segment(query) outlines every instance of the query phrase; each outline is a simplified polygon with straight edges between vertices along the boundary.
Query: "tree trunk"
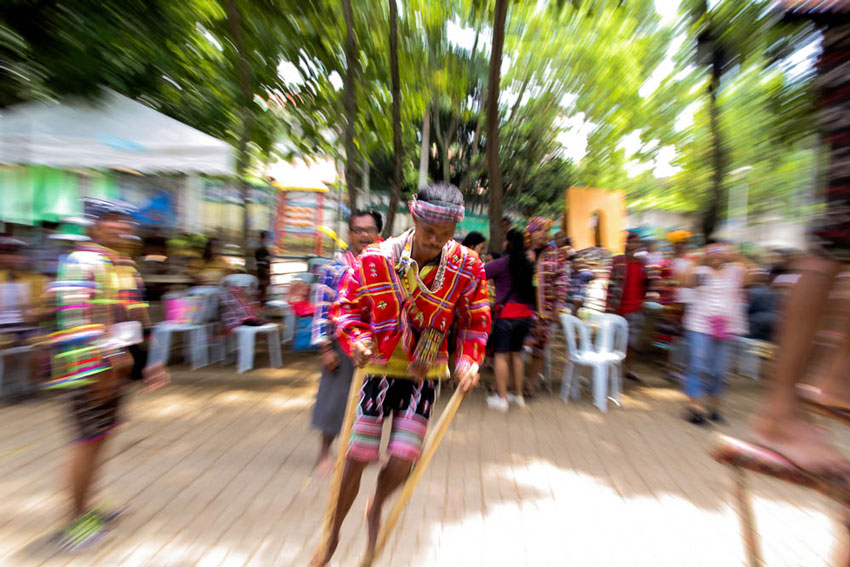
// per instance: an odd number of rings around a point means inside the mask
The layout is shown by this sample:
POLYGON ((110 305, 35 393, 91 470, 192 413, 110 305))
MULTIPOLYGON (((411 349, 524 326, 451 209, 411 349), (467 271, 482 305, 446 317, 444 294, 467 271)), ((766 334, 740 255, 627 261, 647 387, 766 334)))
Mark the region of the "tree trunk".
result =
POLYGON ((250 234, 250 219, 248 202, 250 186, 246 177, 246 171, 248 167, 250 158, 248 151, 252 121, 252 108, 254 91, 252 74, 245 51, 241 14, 236 4, 236 0, 227 0, 226 4, 227 24, 229 32, 236 50, 236 57, 235 66, 237 70, 239 88, 242 98, 240 111, 242 127, 237 147, 236 174, 240 189, 243 207, 242 247, 246 262, 250 256, 248 245, 250 234))
POLYGON ((392 95, 393 145, 394 154, 393 175, 390 188, 390 197, 383 234, 384 238, 391 236, 393 228, 395 213, 399 203, 401 195, 403 150, 401 136, 400 97, 400 82, 398 58, 397 8, 396 0, 389 0, 390 50, 391 83, 392 95))
POLYGON ((703 235, 706 239, 712 236, 716 228, 721 209, 726 200, 723 182, 725 174, 726 160, 719 120, 718 92, 720 88, 721 67, 720 54, 716 52, 712 55, 711 80, 708 87, 709 99, 709 113, 711 136, 712 185, 708 203, 701 224, 703 235))
POLYGON ((364 200, 364 207, 369 207, 371 203, 370 192, 370 164, 365 154, 362 158, 362 165, 360 171, 362 193, 364 200))
POLYGON ((353 212, 357 207, 357 162, 355 141, 356 103, 356 85, 358 58, 358 49, 354 26, 354 20, 350 0, 342 0, 343 10, 346 27, 346 39, 344 48, 346 63, 346 72, 344 80, 344 105, 346 115, 345 119, 344 140, 346 157, 345 170, 345 180, 349 193, 350 207, 353 212))
POLYGON ((430 146, 430 107, 426 107, 423 119, 419 173, 419 182, 418 187, 422 187, 428 184, 428 170, 430 146))
POLYGON ((503 215, 502 177, 499 162, 499 109, 498 105, 500 82, 500 69, 503 49, 506 17, 508 0, 496 0, 491 55, 489 68, 486 125, 487 138, 486 149, 488 173, 489 200, 490 245, 492 250, 501 250, 504 238, 504 232, 501 220, 503 215))

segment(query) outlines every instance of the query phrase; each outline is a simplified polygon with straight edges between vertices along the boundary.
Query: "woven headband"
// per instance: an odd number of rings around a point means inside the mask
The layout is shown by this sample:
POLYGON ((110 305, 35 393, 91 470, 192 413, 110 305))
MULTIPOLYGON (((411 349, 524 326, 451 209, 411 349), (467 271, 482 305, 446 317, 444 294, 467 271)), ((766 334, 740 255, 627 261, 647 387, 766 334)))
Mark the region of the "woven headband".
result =
POLYGON ((414 219, 431 224, 440 224, 448 222, 452 222, 456 223, 462 221, 465 215, 463 206, 451 204, 437 204, 416 199, 409 201, 409 209, 414 219))

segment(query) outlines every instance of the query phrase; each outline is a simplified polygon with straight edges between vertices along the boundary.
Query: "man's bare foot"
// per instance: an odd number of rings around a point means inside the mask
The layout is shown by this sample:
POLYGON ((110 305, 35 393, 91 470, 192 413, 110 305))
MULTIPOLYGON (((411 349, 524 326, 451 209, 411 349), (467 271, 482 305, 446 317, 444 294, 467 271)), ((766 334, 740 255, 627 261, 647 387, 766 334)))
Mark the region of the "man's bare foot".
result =
POLYGON ((366 551, 363 564, 369 564, 366 560, 368 558, 369 562, 373 558, 381 522, 381 508, 375 506, 373 501, 369 501, 367 504, 366 513, 366 518, 368 530, 368 538, 366 551))
POLYGON ((339 539, 338 534, 334 534, 329 538, 327 546, 323 549, 317 549, 310 561, 310 567, 323 567, 329 563, 338 545, 339 539))
POLYGON ((830 439, 827 432, 798 413, 778 418, 758 416, 753 419, 750 428, 753 440, 758 444, 781 455, 805 471, 813 474, 850 480, 850 460, 841 454, 830 439))

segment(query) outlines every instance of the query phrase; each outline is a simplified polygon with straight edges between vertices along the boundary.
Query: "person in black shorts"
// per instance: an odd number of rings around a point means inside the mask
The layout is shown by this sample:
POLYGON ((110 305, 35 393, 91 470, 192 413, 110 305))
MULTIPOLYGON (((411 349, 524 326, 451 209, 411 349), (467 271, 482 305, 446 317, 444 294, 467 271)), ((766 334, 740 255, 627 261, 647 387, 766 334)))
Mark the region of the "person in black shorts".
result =
POLYGON ((494 281, 496 298, 493 313, 493 323, 489 344, 494 354, 494 368, 496 383, 496 393, 488 397, 488 406, 492 409, 504 412, 508 410, 510 402, 524 408, 523 385, 524 369, 522 354, 524 342, 532 327, 534 314, 535 296, 532 282, 533 266, 526 253, 523 233, 512 229, 507 235, 507 251, 506 255, 484 265, 487 278, 494 281), (508 392, 508 379, 512 369, 514 380, 514 393, 508 392))

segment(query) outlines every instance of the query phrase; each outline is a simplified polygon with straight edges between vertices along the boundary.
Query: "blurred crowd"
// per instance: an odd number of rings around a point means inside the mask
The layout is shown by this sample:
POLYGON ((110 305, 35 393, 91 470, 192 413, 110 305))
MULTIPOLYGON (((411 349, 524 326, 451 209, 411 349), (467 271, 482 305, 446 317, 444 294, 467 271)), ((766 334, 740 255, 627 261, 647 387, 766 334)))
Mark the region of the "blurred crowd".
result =
POLYGON ((731 370, 758 379, 762 359, 771 357, 774 330, 777 325, 783 279, 795 254, 794 250, 739 247, 717 240, 703 242, 686 230, 674 230, 661 239, 644 236, 647 231, 637 229, 628 231, 624 253, 615 255, 605 248, 574 249, 565 232, 550 233, 551 221, 537 216, 520 226, 505 218, 508 231, 503 251, 488 250, 483 235, 470 232, 463 241, 482 256, 490 285, 493 325, 488 346, 496 378, 488 402, 492 409, 506 412, 511 404, 524 407, 526 398, 534 396, 542 381, 541 362, 553 329, 560 329, 559 314, 566 313, 587 321, 604 312, 624 317, 628 324, 627 379, 642 381, 634 366, 639 361, 663 368, 663 377, 681 385, 689 400, 684 418, 696 424, 722 420, 723 387, 731 370))

